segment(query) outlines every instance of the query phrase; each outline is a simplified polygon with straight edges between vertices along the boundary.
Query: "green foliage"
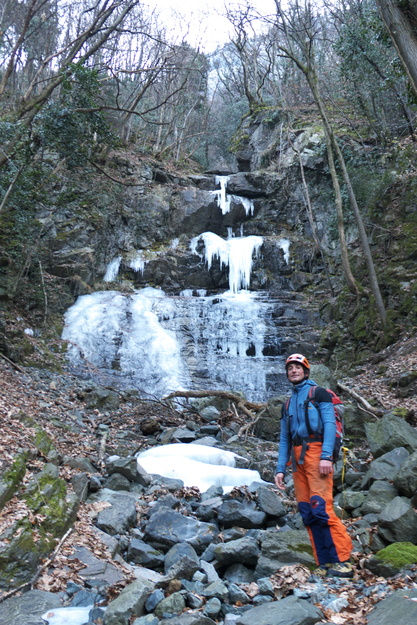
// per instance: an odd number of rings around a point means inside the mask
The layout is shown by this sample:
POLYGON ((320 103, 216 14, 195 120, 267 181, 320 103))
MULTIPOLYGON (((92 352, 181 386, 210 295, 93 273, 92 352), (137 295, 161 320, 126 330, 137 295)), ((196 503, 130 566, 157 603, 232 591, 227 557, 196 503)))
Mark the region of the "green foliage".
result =
POLYGON ((61 158, 65 158, 69 167, 79 166, 91 158, 95 148, 100 145, 114 145, 116 140, 102 112, 102 103, 100 99, 101 88, 98 71, 87 67, 81 63, 71 65, 65 71, 65 77, 62 85, 59 99, 48 104, 37 117, 37 132, 42 148, 56 151, 61 158))
POLYGON ((341 25, 338 32, 339 36, 334 48, 340 59, 339 69, 341 81, 350 94, 350 103, 356 108, 356 119, 367 120, 368 128, 367 132, 378 136, 380 140, 385 141, 399 134, 407 134, 410 130, 405 108, 416 104, 408 91, 408 80, 402 64, 398 57, 374 3, 366 1, 351 4, 348 10, 340 17, 341 25))

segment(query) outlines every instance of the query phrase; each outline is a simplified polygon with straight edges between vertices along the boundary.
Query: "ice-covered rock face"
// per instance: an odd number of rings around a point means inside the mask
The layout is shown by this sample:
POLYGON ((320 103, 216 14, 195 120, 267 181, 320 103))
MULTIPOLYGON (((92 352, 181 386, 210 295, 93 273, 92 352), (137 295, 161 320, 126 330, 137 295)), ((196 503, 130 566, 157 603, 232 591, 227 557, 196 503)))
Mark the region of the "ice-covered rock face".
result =
POLYGON ((152 448, 137 455, 137 460, 139 465, 149 473, 180 480, 188 487, 198 487, 203 493, 212 485, 223 487, 224 493, 228 493, 236 486, 249 485, 254 482, 265 483, 261 478, 258 471, 234 467, 237 454, 228 451, 195 444, 173 444, 152 448))
POLYGON ((97 367, 102 375, 136 385, 144 393, 161 396, 172 390, 184 389, 189 383, 186 369, 175 333, 167 327, 167 321, 174 315, 175 305, 160 290, 149 288, 130 296, 113 291, 98 292, 78 298, 77 302, 65 314, 65 326, 62 337, 69 342, 68 356, 75 367, 97 367))
POLYGON ((106 384, 136 387, 142 396, 162 397, 173 391, 188 389, 229 389, 242 391, 249 400, 263 401, 270 395, 281 391, 287 385, 281 354, 280 338, 272 316, 274 305, 267 297, 247 291, 229 292, 214 296, 207 296, 201 293, 197 298, 186 292, 176 297, 168 297, 162 290, 147 288, 129 296, 115 291, 98 292, 80 297, 65 315, 65 326, 62 337, 69 342, 68 356, 73 366, 82 373, 90 373, 106 384))

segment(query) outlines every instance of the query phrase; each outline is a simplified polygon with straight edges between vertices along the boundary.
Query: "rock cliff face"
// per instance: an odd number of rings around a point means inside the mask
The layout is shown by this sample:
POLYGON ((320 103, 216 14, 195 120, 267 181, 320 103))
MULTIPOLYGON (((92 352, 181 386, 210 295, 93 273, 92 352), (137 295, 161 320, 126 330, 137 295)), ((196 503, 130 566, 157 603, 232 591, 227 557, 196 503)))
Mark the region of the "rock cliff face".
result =
MULTIPOLYGON (((163 309, 158 299, 158 323, 173 320, 165 329, 179 337, 182 363, 172 349, 161 359, 146 340, 146 350, 135 329, 145 324, 136 321, 137 307, 148 306, 143 300, 123 303, 123 324, 118 303, 117 321, 108 321, 109 335, 100 339, 118 347, 117 352, 107 350, 96 360, 100 348, 71 330, 63 336, 83 352, 74 357, 78 367, 84 357, 111 376, 128 373, 135 386, 140 383, 160 396, 164 389, 205 387, 242 388, 257 401, 284 390, 271 381, 278 362, 282 370, 282 356, 289 351, 304 350, 311 356, 317 351, 322 323, 317 312, 318 300, 309 303, 303 293, 309 286, 320 291, 323 280, 318 254, 311 241, 296 153, 290 145, 279 157, 280 162, 266 170, 232 173, 226 176, 213 173, 178 179, 155 169, 151 172, 139 162, 124 160, 130 184, 113 204, 104 196, 99 225, 90 224, 91 214, 76 221, 68 237, 62 236, 68 226, 67 212, 54 232, 51 228, 53 254, 49 259, 51 273, 78 280, 84 285, 79 293, 108 290, 130 293, 148 287, 160 289, 167 295, 181 298, 202 295, 211 298, 248 289, 258 295, 255 307, 240 303, 239 310, 216 306, 220 299, 208 299, 199 309, 193 301, 177 301, 175 311, 163 309), (143 360, 151 352, 150 376, 145 376, 143 360), (159 382, 157 389, 150 385, 157 370, 166 381, 159 382), (133 326, 127 335, 123 328, 133 317, 133 326), (141 370, 140 382, 135 379, 131 369, 141 370), (247 380, 242 381, 241 368, 247 371, 247 380), (171 370, 179 372, 173 381, 171 370)), ((298 142, 298 149, 310 159, 318 137, 306 130, 298 142)), ((315 170, 313 175, 321 182, 312 186, 314 194, 321 194, 326 182, 315 170)), ((107 321, 111 317, 109 298, 105 296, 107 321)), ((93 332, 99 336, 103 322, 93 332)), ((114 156, 119 168, 121 158, 114 156)), ((165 332, 163 342, 170 343, 165 332)))
MULTIPOLYGON (((211 271, 205 271, 203 260, 190 251, 190 240, 204 232, 212 232, 223 238, 253 235, 264 237, 261 259, 254 264, 250 289, 278 291, 283 288, 298 291, 300 287, 319 281, 316 254, 310 236, 297 157, 292 147, 280 152, 275 148, 274 164, 268 169, 234 173, 220 180, 216 174, 195 175, 179 178, 143 164, 133 157, 113 155, 113 166, 126 174, 124 180, 130 185, 118 190, 115 198, 106 192, 96 194, 95 208, 83 211, 81 202, 74 201, 54 214, 49 233, 51 253, 48 259, 48 269, 53 273, 67 278, 76 275, 93 288, 103 279, 110 261, 121 256, 118 279, 128 279, 137 289, 146 285, 158 286, 169 292, 190 288, 227 289, 227 268, 220 269, 218 262, 214 262, 211 271), (131 269, 132 260, 139 249, 145 262, 143 273, 131 269), (284 252, 278 241, 284 238, 290 241, 289 261, 284 260, 284 252), (229 205, 221 207, 222 200, 229 205)), ((319 141, 318 135, 306 130, 297 141, 301 156, 309 168, 309 174, 313 179, 312 196, 322 196, 320 219, 324 222, 330 213, 328 181, 323 169, 321 156, 313 157, 319 141)), ((252 146, 251 167, 260 165, 259 153, 267 139, 263 138, 252 146)), ((275 137, 272 133, 268 142, 274 144, 275 137)), ((48 221, 47 213, 39 218, 48 221)))

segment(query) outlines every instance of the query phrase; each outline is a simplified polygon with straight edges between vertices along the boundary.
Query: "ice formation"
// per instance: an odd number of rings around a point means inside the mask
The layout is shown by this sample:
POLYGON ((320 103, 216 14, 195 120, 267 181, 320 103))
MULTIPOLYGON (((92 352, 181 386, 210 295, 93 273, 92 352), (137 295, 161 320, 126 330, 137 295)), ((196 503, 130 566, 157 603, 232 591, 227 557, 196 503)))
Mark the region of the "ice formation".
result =
POLYGON ((181 480, 188 487, 198 487, 201 492, 205 492, 212 485, 223 487, 224 493, 228 493, 236 486, 249 485, 254 482, 265 483, 261 478, 259 472, 255 470, 237 468, 233 467, 237 454, 219 449, 193 444, 174 444, 160 447, 156 447, 141 453, 137 457, 138 465, 151 474, 181 480), (176 448, 172 453, 171 448, 176 448), (227 464, 233 461, 233 465, 227 464))

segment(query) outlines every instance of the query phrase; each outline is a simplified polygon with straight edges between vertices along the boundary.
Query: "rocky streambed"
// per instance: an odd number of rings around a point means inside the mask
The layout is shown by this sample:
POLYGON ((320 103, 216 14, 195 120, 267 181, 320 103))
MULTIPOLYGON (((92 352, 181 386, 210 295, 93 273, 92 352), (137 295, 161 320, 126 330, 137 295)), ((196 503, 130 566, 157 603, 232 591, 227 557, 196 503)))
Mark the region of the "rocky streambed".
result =
POLYGON ((345 473, 340 465, 336 470, 337 508, 354 540, 355 577, 351 580, 316 579, 310 546, 293 499, 291 477, 282 497, 271 484, 276 457, 276 442, 248 434, 238 436, 244 420, 223 406, 209 408, 200 405, 174 410, 170 404, 142 402, 129 393, 121 394, 66 376, 32 370, 21 373, 2 366, 2 447, 1 584, 0 623, 5 625, 80 624, 129 625, 194 625, 268 623, 408 623, 417 617, 416 567, 417 517, 414 507, 417 437, 415 430, 401 418, 389 412, 365 425, 367 443, 352 450, 345 473), (209 445, 238 453, 240 466, 258 471, 263 481, 233 488, 227 492, 219 485, 203 491, 168 477, 149 475, 137 462, 136 453, 157 445, 174 443, 209 445), (26 466, 12 492, 5 493, 12 465, 24 450, 26 466), (64 501, 59 524, 48 524, 59 502, 64 501), (48 553, 43 547, 48 534, 56 532, 48 553), (21 538, 31 536, 31 546, 21 538), (41 498, 27 496, 36 491, 41 498))

